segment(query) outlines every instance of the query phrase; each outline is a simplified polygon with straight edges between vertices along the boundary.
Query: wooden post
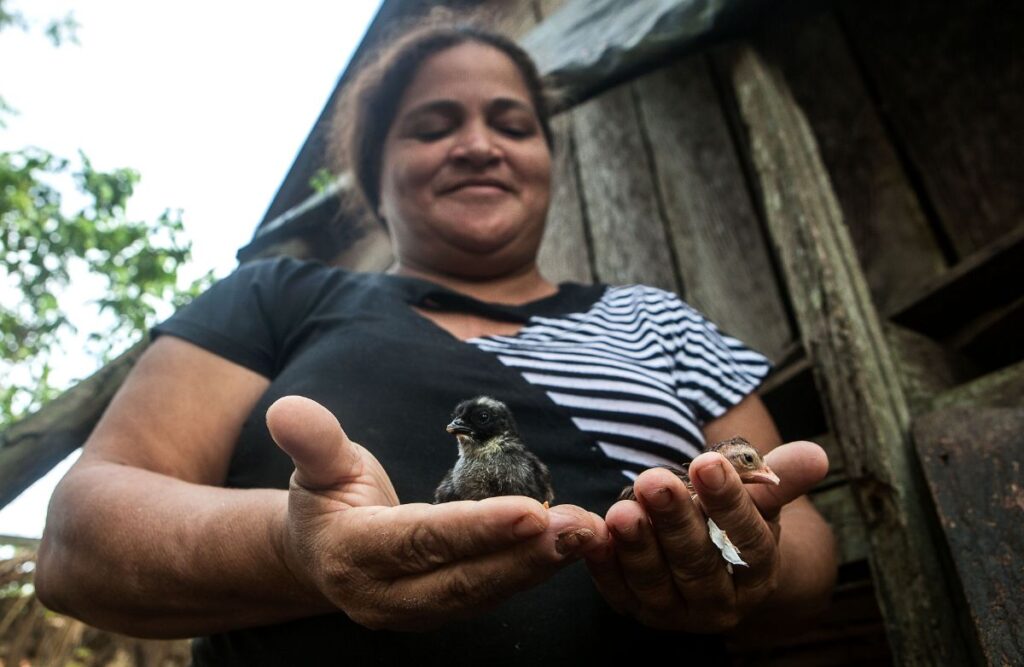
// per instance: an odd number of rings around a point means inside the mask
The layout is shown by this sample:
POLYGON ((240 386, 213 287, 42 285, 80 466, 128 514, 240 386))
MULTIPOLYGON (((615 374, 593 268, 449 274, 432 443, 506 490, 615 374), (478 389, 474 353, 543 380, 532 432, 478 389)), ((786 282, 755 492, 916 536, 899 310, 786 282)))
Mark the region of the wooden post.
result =
POLYGON ((789 288, 804 345, 815 368, 815 375, 836 437, 840 444, 857 503, 869 532, 869 556, 881 608, 897 665, 940 665, 967 664, 967 654, 930 530, 933 521, 913 455, 909 434, 909 413, 898 375, 834 193, 807 122, 779 73, 765 64, 753 50, 745 46, 736 52, 732 65, 733 82, 742 118, 748 129, 753 162, 758 173, 766 218, 789 288))

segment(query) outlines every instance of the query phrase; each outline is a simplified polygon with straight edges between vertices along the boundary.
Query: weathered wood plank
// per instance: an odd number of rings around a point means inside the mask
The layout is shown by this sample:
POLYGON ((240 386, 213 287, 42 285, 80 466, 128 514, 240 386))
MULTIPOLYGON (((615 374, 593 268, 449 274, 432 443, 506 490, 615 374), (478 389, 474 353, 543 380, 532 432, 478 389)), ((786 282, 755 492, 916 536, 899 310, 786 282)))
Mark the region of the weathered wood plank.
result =
POLYGON ((15 423, 0 434, 0 507, 5 506, 54 466, 83 444, 123 380, 148 344, 147 337, 88 378, 49 402, 37 412, 15 423))
POLYGON ((466 15, 483 23, 491 30, 505 35, 513 39, 518 39, 534 28, 538 20, 537 9, 533 0, 484 0, 471 6, 466 6, 461 3, 452 3, 453 7, 460 8, 466 15))
POLYGON ((794 339, 775 274, 772 269, 767 242, 761 230, 704 56, 693 56, 652 73, 635 82, 643 126, 649 137, 659 190, 687 301, 703 312, 724 329, 777 362, 794 339))
POLYGON ((1024 407, 1024 362, 1020 362, 953 388, 935 397, 930 407, 934 410, 955 405, 970 407, 1024 407))
POLYGON ((938 339, 950 336, 964 323, 1011 302, 1021 296, 1021 268, 1024 264, 1024 222, 1008 233, 961 261, 954 267, 922 286, 903 303, 896 306, 886 313, 892 321, 938 339))
POLYGON ((926 492, 916 477, 909 438, 909 414, 896 371, 839 208, 809 126, 778 71, 768 67, 751 48, 737 49, 731 74, 761 185, 768 226, 779 252, 805 348, 814 365, 835 436, 840 442, 857 504, 869 531, 870 560, 896 661, 906 665, 964 664, 967 654, 946 586, 943 570, 931 547, 926 492))
POLYGON ((972 368, 968 361, 951 349, 919 333, 889 322, 884 322, 883 329, 899 373, 904 394, 912 414, 920 414, 928 410, 935 396, 955 386, 972 375, 972 368))
POLYGON ((1024 568, 1020 560, 1024 547, 1024 409, 959 407, 930 413, 914 422, 914 439, 967 604, 968 612, 987 665, 1024 665, 1024 568))
POLYGON ((931 0, 903 0, 895 2, 852 0, 841 4, 841 13, 886 111, 958 255, 963 256, 987 245, 1017 225, 1024 217, 1020 152, 1024 142, 1024 74, 1019 51, 1024 22, 1024 3, 993 0, 938 2, 931 0))
POLYGON ((680 291, 662 215, 659 206, 647 148, 640 126, 631 85, 624 85, 605 93, 574 110, 573 136, 577 151, 581 191, 594 251, 595 279, 609 283, 644 283, 676 292, 680 291))
POLYGON ((821 491, 813 492, 809 496, 812 502, 833 529, 837 542, 840 565, 866 559, 869 554, 869 536, 863 520, 857 509, 853 491, 849 484, 842 484, 821 491))
POLYGON ((925 281, 942 273, 946 267, 942 252, 900 164, 835 18, 829 13, 820 13, 801 19, 785 14, 769 24, 758 42, 760 52, 779 67, 812 128, 875 302, 883 311, 906 297, 925 281))
POLYGON ((589 244, 587 240, 576 172, 576 148, 574 144, 571 126, 573 122, 573 114, 567 113, 554 118, 552 124, 556 145, 553 157, 552 176, 552 194, 545 233, 538 257, 538 264, 543 275, 554 282, 570 281, 584 283, 593 282, 589 244))

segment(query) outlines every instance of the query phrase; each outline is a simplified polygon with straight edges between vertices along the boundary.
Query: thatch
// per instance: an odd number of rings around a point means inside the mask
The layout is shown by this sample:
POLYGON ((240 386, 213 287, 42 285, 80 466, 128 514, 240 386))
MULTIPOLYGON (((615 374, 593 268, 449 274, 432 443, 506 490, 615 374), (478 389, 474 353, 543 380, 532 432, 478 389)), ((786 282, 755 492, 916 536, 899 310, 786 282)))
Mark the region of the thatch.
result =
POLYGON ((188 640, 164 641, 135 639, 97 629, 71 618, 45 609, 36 597, 32 584, 36 553, 34 546, 16 546, 12 557, 0 561, 0 667, 31 665, 89 667, 177 667, 190 664, 190 648, 188 640))

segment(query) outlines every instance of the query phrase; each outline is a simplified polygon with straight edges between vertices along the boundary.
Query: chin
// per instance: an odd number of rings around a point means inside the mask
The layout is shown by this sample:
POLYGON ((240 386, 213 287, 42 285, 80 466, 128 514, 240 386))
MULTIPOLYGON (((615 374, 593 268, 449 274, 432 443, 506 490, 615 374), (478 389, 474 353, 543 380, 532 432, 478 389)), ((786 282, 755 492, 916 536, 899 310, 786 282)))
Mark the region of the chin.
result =
POLYGON ((523 224, 519 222, 510 222, 505 218, 498 218, 468 215, 454 220, 442 234, 450 244, 466 252, 477 254, 489 254, 494 253, 515 242, 524 232, 523 224))

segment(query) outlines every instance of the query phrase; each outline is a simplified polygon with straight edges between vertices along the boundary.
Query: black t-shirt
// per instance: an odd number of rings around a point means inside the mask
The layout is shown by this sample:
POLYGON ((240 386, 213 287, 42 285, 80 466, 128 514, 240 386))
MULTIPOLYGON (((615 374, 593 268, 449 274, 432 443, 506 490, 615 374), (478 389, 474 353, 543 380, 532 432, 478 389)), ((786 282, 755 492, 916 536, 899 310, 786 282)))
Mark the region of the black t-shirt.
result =
MULTIPOLYGON (((509 404, 524 441, 551 469, 556 503, 574 503, 603 515, 635 472, 663 460, 686 461, 699 449, 699 424, 721 414, 755 388, 770 368, 763 358, 722 333, 670 293, 645 287, 613 288, 563 283, 552 297, 515 307, 484 303, 419 279, 378 274, 360 274, 291 259, 274 259, 245 265, 153 331, 180 337, 267 377, 272 382, 245 422, 230 463, 226 486, 240 488, 286 488, 294 466, 273 442, 265 425, 266 408, 283 395, 300 394, 322 403, 336 415, 350 437, 372 451, 389 474, 402 502, 430 502, 438 482, 455 461, 457 445, 445 431, 453 406, 468 397, 487 394, 509 404), (520 334, 460 341, 410 307, 468 312, 525 325, 520 334)), ((575 664, 590 659, 638 659, 668 647, 684 660, 725 660, 719 639, 660 634, 613 613, 597 594, 582 564, 576 563, 538 587, 516 596, 489 613, 427 633, 368 631, 339 613, 201 638, 194 645, 195 664, 386 664, 407 660, 461 664, 575 664)))

